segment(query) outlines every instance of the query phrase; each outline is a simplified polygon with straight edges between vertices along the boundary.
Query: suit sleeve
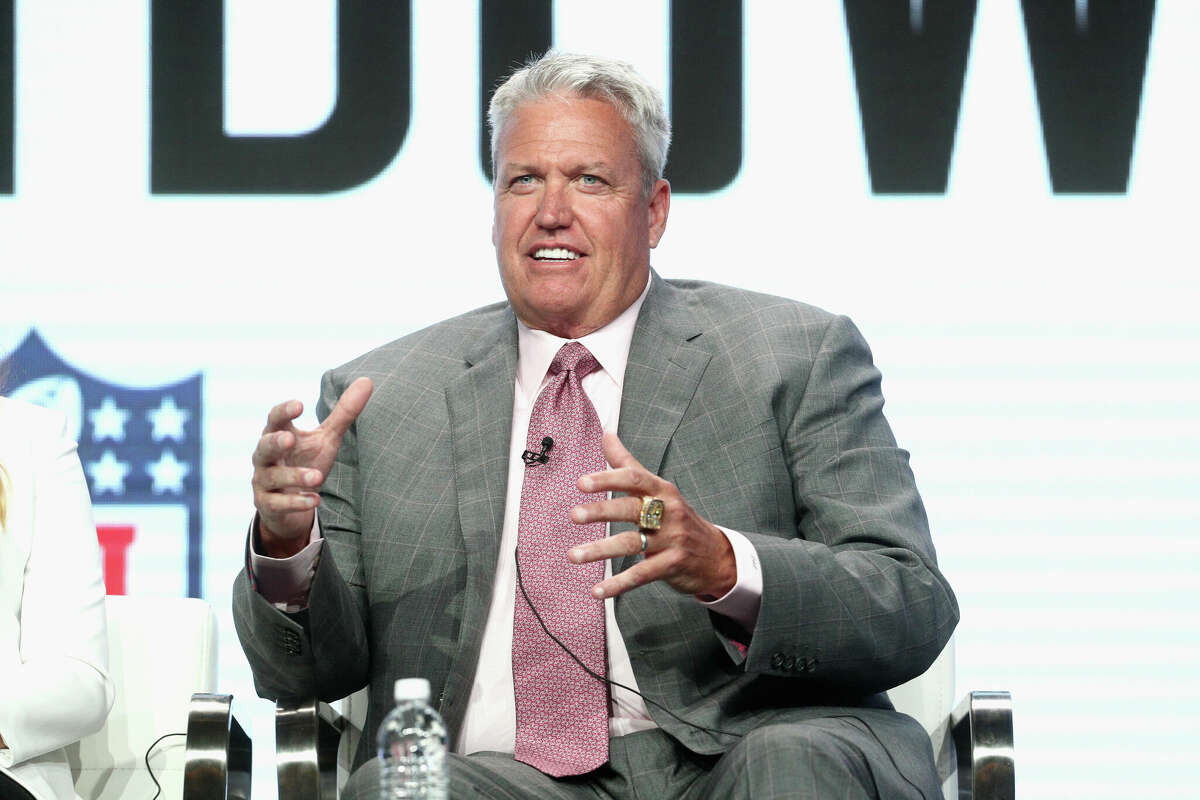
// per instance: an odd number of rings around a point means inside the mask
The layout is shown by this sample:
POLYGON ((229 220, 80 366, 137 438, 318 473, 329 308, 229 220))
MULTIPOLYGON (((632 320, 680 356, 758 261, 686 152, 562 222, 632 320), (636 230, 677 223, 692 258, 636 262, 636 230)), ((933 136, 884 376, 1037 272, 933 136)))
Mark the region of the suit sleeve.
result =
POLYGON ((790 416, 780 425, 796 508, 796 539, 747 532, 759 555, 763 570, 763 591, 757 626, 743 661, 744 670, 775 675, 804 677, 855 691, 872 692, 889 689, 923 672, 945 645, 958 619, 958 606, 947 581, 938 569, 926 516, 909 464, 908 453, 898 447, 884 416, 880 377, 865 341, 850 321, 841 316, 830 323, 790 416))
POLYGON ((0 753, 0 766, 11 766, 62 747, 100 729, 115 698, 109 678, 105 606, 99 547, 89 497, 76 448, 60 423, 58 430, 38 430, 36 457, 32 475, 15 475, 14 480, 33 482, 31 495, 33 528, 20 608, 20 651, 15 668, 0 675, 0 732, 8 747, 0 753))
MULTIPOLYGON (((367 683, 369 659, 365 595, 360 558, 359 482, 356 426, 352 425, 345 436, 333 467, 321 490, 320 527, 325 543, 312 580, 307 609, 292 614, 280 611, 254 589, 249 572, 244 567, 234 583, 234 624, 252 669, 257 694, 270 700, 285 697, 313 697, 330 702, 349 695, 367 683)), ((330 371, 324 375, 316 415, 323 421, 347 384, 330 371)))

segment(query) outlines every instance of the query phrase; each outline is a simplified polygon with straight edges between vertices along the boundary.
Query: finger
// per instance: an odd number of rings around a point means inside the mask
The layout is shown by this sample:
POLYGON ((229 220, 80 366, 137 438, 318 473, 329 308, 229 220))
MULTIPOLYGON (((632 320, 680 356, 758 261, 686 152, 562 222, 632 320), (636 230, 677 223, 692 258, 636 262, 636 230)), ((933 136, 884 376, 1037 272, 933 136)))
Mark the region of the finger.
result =
POLYGON ((277 463, 293 448, 297 440, 293 431, 276 431, 264 434, 260 439, 252 456, 252 462, 256 468, 265 467, 277 463))
POLYGON ((661 579, 667 575, 670 562, 662 553, 655 557, 650 557, 638 562, 629 568, 616 574, 594 586, 591 591, 592 596, 598 599, 605 599, 619 595, 638 587, 661 579))
POLYGON ((571 509, 569 517, 575 524, 586 524, 599 521, 614 522, 624 522, 635 521, 639 518, 642 502, 640 497, 620 497, 591 503, 582 504, 571 509))
MULTIPOLYGON (((629 531, 577 546, 568 551, 568 560, 576 564, 588 563, 600 560, 634 555, 642 551, 641 546, 641 537, 639 531, 629 531)), ((653 541, 653 535, 648 535, 648 540, 653 541)))
POLYGON ((593 493, 607 491, 627 492, 631 495, 642 496, 660 494, 665 483, 662 479, 646 470, 635 462, 633 466, 622 467, 581 476, 577 482, 578 489, 586 493, 593 493))
POLYGON ((321 484, 323 476, 319 470, 300 467, 268 466, 256 470, 253 479, 254 484, 266 491, 292 491, 309 492, 321 484))
POLYGON ((645 470, 623 444, 616 433, 608 432, 603 434, 603 448, 606 459, 610 466, 614 468, 633 467, 645 470))
POLYGON ((275 491, 255 491, 255 505, 259 512, 265 516, 274 516, 294 512, 311 510, 321 503, 318 495, 310 492, 298 493, 275 491))
POLYGON ((360 377, 351 383, 344 391, 327 418, 323 422, 321 427, 341 437, 362 412, 373 391, 373 383, 370 378, 360 377))
POLYGON ((289 400, 272 407, 268 413, 267 422, 263 430, 264 434, 269 432, 293 429, 291 424, 303 411, 303 404, 297 400, 289 400))

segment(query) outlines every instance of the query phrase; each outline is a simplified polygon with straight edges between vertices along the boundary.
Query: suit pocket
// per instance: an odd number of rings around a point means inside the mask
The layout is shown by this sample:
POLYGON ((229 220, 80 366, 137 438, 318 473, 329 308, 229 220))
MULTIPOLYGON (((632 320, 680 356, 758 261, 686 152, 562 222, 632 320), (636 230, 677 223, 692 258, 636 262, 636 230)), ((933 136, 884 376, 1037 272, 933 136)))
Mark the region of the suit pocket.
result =
POLYGON ((687 500, 709 521, 736 530, 787 534, 793 519, 791 481, 784 458, 778 427, 773 417, 746 425, 734 426, 682 425, 668 448, 664 458, 662 475, 676 484, 687 500))

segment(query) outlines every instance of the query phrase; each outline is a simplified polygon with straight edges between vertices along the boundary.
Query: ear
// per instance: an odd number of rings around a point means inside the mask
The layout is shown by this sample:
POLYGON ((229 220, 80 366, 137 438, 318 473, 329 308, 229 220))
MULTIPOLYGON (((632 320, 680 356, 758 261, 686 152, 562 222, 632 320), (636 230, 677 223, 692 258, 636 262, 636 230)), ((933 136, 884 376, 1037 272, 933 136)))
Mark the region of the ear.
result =
POLYGON ((649 247, 655 248, 664 233, 669 213, 671 191, 669 182, 664 179, 658 179, 651 191, 648 206, 649 230, 649 247))

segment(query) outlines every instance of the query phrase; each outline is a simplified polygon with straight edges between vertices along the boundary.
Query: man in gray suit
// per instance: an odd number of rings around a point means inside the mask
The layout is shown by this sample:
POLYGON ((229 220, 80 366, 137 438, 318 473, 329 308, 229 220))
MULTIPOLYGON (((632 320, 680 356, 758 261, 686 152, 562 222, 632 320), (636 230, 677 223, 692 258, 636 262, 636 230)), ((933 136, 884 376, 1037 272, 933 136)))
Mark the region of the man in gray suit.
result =
MULTIPOLYGON (((254 455, 255 517, 245 570, 235 584, 235 621, 261 695, 338 698, 369 685, 368 734, 389 711, 392 682, 398 677, 425 676, 452 733, 453 796, 577 798, 941 797, 928 740, 918 723, 892 710, 882 692, 923 672, 945 645, 959 617, 955 599, 937 564, 911 471, 882 414, 881 382, 864 341, 848 320, 796 302, 700 282, 664 280, 649 268, 649 253, 665 231, 671 191, 662 176, 670 134, 660 97, 625 64, 553 52, 520 70, 495 93, 490 110, 495 172, 494 245, 508 301, 467 313, 384 346, 324 375, 316 430, 297 430, 298 401, 275 406, 254 455), (568 510, 575 524, 609 523, 609 533, 563 552, 562 569, 603 562, 606 572, 589 592, 603 606, 608 712, 607 761, 581 774, 552 777, 514 756, 513 612, 523 601, 514 563, 522 501, 523 451, 541 435, 530 427, 531 410, 559 348, 576 340, 600 363, 580 384, 603 427, 607 470, 578 476, 577 489, 598 497, 568 510), (662 499, 661 528, 646 522, 646 498, 662 499)), ((374 763, 356 770, 346 792, 367 797, 375 777, 374 763)), ((373 754, 369 734, 355 757, 360 766, 373 754)))

